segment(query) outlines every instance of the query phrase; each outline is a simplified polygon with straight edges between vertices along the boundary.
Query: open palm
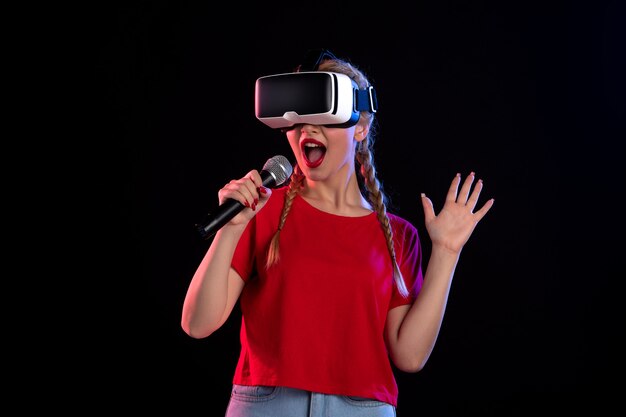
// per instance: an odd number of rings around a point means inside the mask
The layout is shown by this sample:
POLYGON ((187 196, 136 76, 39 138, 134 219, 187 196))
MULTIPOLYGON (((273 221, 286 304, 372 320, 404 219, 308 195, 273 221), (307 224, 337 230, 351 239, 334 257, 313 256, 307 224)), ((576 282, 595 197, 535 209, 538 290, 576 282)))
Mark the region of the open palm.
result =
POLYGON ((422 200, 425 216, 425 225, 433 245, 440 245, 453 252, 460 252, 478 223, 486 214, 494 204, 494 200, 490 199, 477 211, 473 213, 483 187, 482 179, 478 181, 472 190, 475 175, 473 171, 465 180, 460 190, 461 175, 457 174, 453 180, 448 191, 443 208, 438 215, 435 214, 433 203, 429 198, 422 194, 422 200))

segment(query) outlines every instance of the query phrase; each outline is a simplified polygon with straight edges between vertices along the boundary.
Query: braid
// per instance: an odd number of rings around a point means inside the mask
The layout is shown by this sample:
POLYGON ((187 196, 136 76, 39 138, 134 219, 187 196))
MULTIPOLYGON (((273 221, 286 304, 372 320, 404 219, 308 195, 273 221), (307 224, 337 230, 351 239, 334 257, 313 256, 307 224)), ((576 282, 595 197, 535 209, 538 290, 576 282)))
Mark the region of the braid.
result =
POLYGON ((301 190, 305 178, 297 163, 290 179, 289 187, 285 196, 285 202, 281 214, 278 228, 271 240, 268 251, 266 266, 268 268, 277 263, 280 259, 279 252, 279 243, 280 233, 285 223, 288 214, 291 208, 294 198, 301 190))
POLYGON ((369 135, 357 145, 356 161, 361 165, 360 170, 367 192, 366 196, 374 208, 385 235, 387 246, 393 265, 393 274, 394 280, 399 291, 402 296, 406 297, 409 293, 398 265, 396 257, 393 239, 393 232, 387 212, 386 203, 386 197, 382 190, 380 183, 376 176, 376 170, 372 161, 372 152, 370 148, 369 135))

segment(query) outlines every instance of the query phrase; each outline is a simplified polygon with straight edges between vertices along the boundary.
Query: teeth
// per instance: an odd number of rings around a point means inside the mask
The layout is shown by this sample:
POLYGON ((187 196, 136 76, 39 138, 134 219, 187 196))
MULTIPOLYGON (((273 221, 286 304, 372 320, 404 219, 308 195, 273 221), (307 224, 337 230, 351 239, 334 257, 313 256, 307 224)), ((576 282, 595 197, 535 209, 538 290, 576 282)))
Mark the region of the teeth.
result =
POLYGON ((317 144, 311 143, 307 143, 303 145, 305 146, 304 147, 314 148, 317 147, 322 147, 322 146, 317 144))

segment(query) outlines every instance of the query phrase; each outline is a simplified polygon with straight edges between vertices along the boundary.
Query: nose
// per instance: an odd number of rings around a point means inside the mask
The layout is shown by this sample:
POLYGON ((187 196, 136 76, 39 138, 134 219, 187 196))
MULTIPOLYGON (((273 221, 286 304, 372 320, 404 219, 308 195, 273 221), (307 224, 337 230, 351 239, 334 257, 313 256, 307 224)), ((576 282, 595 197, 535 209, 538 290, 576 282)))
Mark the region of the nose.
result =
POLYGON ((306 124, 302 124, 301 128, 301 132, 308 133, 315 133, 319 132, 319 127, 318 125, 306 124))

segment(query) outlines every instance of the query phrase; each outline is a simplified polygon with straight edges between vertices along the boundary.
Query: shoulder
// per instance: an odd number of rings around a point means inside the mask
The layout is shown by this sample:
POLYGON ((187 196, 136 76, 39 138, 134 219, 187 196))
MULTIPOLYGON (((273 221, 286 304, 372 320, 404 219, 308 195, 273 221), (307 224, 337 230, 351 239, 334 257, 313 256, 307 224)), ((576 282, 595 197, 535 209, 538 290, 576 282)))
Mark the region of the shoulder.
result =
POLYGON ((419 238, 417 229, 411 222, 400 216, 392 213, 387 213, 394 234, 394 238, 397 243, 402 243, 412 245, 419 243, 419 238))
POLYGON ((390 213, 387 214, 390 220, 390 223, 395 232, 404 232, 417 233, 416 227, 410 222, 404 218, 398 215, 390 213))

